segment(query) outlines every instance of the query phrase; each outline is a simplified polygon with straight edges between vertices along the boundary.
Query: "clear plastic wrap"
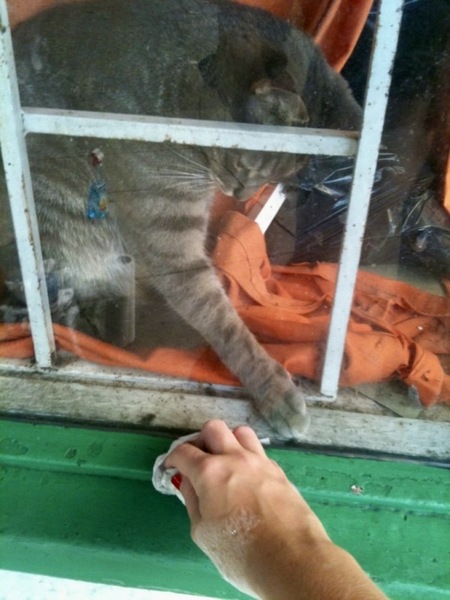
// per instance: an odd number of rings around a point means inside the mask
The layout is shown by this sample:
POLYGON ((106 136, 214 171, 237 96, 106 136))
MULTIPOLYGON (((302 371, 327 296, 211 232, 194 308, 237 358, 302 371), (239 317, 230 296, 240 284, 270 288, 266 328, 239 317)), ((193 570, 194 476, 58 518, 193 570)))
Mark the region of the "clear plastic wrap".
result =
MULTIPOLYGON (((371 205, 364 240, 361 260, 362 264, 400 263, 415 267, 423 266, 439 275, 450 276, 450 220, 447 213, 437 202, 430 188, 432 178, 425 178, 411 186, 411 179, 395 154, 386 152, 380 154, 372 194, 371 205)), ((338 261, 353 172, 353 158, 318 157, 311 160, 299 179, 294 261, 338 261)))

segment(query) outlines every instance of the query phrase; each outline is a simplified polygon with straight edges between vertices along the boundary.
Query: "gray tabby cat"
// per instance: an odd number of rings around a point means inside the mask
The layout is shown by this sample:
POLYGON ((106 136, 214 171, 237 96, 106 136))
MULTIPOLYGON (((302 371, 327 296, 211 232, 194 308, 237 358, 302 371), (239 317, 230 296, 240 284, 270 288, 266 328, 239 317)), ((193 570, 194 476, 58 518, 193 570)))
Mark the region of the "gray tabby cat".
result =
MULTIPOLYGON (((31 136, 28 142, 37 210, 44 256, 54 259, 65 275, 65 284, 74 288, 81 300, 121 295, 122 266, 116 257, 127 253, 136 260, 136 280, 141 287, 155 287, 169 305, 211 345, 231 371, 236 374, 254 398, 255 407, 282 437, 299 437, 309 423, 302 394, 283 367, 267 355, 233 309, 216 276, 205 250, 209 210, 216 190, 244 201, 264 183, 284 181, 298 170, 304 158, 277 154, 190 146, 31 136), (86 158, 97 145, 103 150, 110 205, 106 219, 86 219, 87 191, 93 180, 93 170, 86 158)), ((268 124, 353 129, 359 126, 360 111, 341 77, 332 71, 307 36, 263 11, 229 3, 200 0, 96 0, 55 8, 18 27, 14 39, 22 106, 28 106, 207 119, 268 124)))

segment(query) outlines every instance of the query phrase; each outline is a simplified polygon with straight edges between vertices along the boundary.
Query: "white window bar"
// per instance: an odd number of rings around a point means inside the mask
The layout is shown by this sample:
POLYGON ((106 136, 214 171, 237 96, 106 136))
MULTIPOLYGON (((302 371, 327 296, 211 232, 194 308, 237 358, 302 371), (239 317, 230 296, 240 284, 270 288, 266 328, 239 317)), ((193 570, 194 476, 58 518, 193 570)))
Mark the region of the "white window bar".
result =
POLYGON ((301 154, 352 155, 356 154, 358 133, 320 129, 273 126, 157 117, 110 113, 48 109, 23 108, 22 112, 25 132, 75 136, 89 136, 110 139, 125 139, 160 143, 167 142, 186 144, 301 154))
POLYGON ((18 89, 6 3, 2 0, 0 7, 0 143, 16 239, 29 318, 33 339, 36 362, 42 368, 51 367, 52 355, 55 349, 49 304, 33 197, 31 180, 22 122, 18 89))
POLYGON ((1 33, 0 38, 0 78, 8 84, 0 90, 0 139, 7 178, 8 191, 13 205, 13 219, 30 316, 30 323, 35 349, 37 368, 50 367, 54 346, 36 217, 32 196, 31 181, 24 137, 28 133, 43 133, 52 134, 181 143, 306 154, 343 155, 357 155, 345 235, 322 379, 321 393, 335 398, 342 360, 347 326, 360 255, 362 239, 379 148, 390 79, 390 71, 398 37, 402 0, 383 0, 379 7, 378 24, 365 104, 365 115, 359 144, 355 132, 288 128, 127 115, 29 108, 20 108, 6 1, 0 0, 1 33))
POLYGON ((372 56, 364 105, 364 114, 358 150, 356 158, 339 266, 338 275, 324 361, 320 393, 333 399, 336 397, 344 352, 345 342, 359 264, 364 233, 382 133, 391 79, 391 73, 397 45, 402 13, 403 0, 382 0, 379 9, 372 56))

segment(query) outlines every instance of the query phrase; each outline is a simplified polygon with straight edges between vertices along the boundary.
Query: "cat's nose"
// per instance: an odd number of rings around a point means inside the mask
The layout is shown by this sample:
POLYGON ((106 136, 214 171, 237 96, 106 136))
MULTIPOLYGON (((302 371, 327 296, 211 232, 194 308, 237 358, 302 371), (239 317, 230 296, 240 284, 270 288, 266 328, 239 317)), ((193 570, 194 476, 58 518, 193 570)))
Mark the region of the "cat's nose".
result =
POLYGON ((245 187, 239 186, 241 187, 235 188, 233 191, 233 197, 239 201, 244 202, 248 200, 250 198, 259 190, 259 186, 257 187, 245 187))

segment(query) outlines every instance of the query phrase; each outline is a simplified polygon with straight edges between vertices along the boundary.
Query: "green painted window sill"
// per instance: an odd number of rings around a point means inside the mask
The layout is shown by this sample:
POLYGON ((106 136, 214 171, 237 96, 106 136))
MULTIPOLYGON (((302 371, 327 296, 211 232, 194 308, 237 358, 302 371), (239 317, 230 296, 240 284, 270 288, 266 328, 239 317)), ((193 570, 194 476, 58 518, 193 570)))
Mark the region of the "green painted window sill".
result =
MULTIPOLYGON (((213 567, 190 540, 188 518, 177 498, 163 496, 154 491, 150 479, 155 457, 167 449, 171 440, 144 434, 27 423, 2 420, 0 424, 1 483, 0 488, 0 568, 80 580, 227 598, 242 597, 222 580, 213 567)), ((319 455, 298 450, 268 449, 269 455, 281 465, 321 518, 334 541, 350 551, 392 600, 429 600, 450 599, 450 470, 424 465, 319 455)))

